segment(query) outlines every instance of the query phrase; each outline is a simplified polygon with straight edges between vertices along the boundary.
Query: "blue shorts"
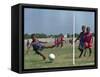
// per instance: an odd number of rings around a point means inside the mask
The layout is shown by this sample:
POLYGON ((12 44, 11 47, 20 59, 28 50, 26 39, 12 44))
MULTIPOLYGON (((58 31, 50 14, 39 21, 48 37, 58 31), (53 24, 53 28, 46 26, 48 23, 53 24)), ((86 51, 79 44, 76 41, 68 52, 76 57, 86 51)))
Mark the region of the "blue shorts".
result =
POLYGON ((79 47, 80 49, 84 49, 84 42, 80 42, 79 47))

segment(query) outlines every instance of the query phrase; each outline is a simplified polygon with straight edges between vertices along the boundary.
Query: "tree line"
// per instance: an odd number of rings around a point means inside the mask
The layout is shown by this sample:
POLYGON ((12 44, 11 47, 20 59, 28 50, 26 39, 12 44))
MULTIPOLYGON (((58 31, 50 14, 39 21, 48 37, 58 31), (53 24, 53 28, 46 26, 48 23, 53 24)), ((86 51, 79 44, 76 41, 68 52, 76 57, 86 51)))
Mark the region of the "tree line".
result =
MULTIPOLYGON (((49 37, 55 38, 61 36, 59 35, 64 35, 62 33, 55 35, 53 34, 49 35, 42 33, 34 33, 37 38, 51 38, 49 37)), ((30 39, 31 38, 31 34, 26 34, 28 33, 24 34, 24 38, 26 39, 30 39)), ((67 38, 72 38, 73 36, 73 34, 67 33, 66 36, 67 34, 67 38)), ((80 35, 77 33, 76 32, 74 36, 77 37, 80 35)), ((95 35, 93 32, 93 37, 95 35)))

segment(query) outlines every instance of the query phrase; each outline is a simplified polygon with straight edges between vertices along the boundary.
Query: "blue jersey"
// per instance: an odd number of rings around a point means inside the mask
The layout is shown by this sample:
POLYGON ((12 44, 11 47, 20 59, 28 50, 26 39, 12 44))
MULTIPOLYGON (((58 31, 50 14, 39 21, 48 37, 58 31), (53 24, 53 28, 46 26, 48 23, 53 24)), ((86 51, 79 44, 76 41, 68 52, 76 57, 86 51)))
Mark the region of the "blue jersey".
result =
POLYGON ((34 50, 41 50, 45 47, 44 46, 40 41, 34 41, 36 42, 32 42, 32 46, 34 50))
POLYGON ((84 47, 84 34, 85 33, 81 32, 80 37, 80 42, 79 47, 83 49, 84 47))
POLYGON ((81 32, 80 37, 80 42, 83 43, 84 43, 84 34, 85 33, 81 32))

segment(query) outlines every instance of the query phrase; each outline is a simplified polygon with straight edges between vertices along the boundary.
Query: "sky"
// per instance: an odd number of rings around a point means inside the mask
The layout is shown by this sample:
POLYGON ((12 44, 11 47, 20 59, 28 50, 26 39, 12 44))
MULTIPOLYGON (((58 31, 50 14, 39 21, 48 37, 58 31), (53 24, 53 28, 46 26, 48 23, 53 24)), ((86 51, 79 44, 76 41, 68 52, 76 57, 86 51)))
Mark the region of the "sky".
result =
POLYGON ((86 12, 80 11, 82 12, 78 11, 73 11, 57 10, 45 9, 25 8, 24 11, 24 33, 32 34, 33 33, 38 33, 53 34, 57 34, 61 33, 65 34, 69 33, 72 34, 73 32, 73 25, 75 25, 75 33, 80 33, 81 31, 81 26, 83 25, 87 25, 91 27, 91 31, 94 32, 94 12, 86 12), (73 18, 74 17, 76 18, 73 18))

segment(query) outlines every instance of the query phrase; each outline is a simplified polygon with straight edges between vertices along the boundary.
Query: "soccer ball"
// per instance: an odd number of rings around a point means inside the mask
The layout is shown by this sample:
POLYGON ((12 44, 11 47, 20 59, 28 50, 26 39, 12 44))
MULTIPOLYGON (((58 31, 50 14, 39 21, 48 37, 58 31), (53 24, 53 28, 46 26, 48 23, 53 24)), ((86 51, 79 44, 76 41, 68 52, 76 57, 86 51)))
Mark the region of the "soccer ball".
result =
POLYGON ((51 55, 50 53, 48 57, 50 61, 51 63, 55 58, 55 56, 52 52, 51 55))

